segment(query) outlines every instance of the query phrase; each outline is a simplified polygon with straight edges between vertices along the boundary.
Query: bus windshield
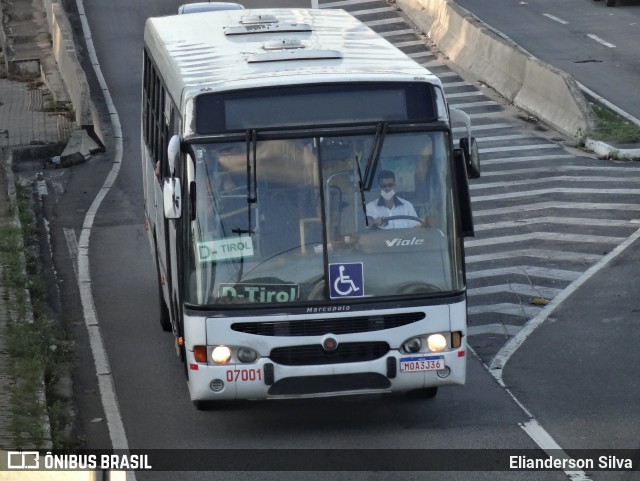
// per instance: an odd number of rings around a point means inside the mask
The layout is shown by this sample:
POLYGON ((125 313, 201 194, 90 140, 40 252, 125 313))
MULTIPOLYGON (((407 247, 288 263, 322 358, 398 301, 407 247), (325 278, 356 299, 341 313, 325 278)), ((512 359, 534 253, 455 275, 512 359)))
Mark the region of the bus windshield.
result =
POLYGON ((380 134, 377 135, 331 136, 245 142, 193 144, 191 152, 192 167, 189 171, 190 206, 185 283, 186 301, 193 305, 304 303, 360 298, 388 298, 392 296, 432 296, 463 289, 462 258, 455 223, 449 134, 443 131, 380 134))

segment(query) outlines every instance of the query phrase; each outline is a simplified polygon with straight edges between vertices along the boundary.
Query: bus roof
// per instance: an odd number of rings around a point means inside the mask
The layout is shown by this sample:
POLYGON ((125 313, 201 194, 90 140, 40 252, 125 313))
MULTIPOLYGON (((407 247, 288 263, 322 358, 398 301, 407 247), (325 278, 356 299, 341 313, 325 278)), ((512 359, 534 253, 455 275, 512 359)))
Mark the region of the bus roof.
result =
POLYGON ((419 77, 424 81, 440 84, 438 79, 375 32, 345 11, 332 9, 252 9, 222 11, 148 18, 144 34, 145 43, 165 82, 169 93, 176 102, 184 101, 204 91, 230 90, 273 85, 275 76, 279 85, 309 83, 309 76, 313 76, 313 82, 358 81, 408 81, 419 77))

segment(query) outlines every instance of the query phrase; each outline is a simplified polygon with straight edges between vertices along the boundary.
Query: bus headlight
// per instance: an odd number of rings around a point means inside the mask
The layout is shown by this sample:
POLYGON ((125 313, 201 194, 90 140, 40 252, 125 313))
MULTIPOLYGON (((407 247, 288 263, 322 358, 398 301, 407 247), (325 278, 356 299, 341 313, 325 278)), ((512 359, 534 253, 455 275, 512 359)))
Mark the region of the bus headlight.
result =
POLYGON ((439 334, 432 334, 427 337, 427 345, 430 351, 435 352, 439 352, 445 350, 448 346, 448 342, 446 337, 442 334, 438 333, 439 334))
POLYGON ((258 356, 257 352, 250 348, 240 347, 237 351, 237 357, 240 362, 245 363, 251 363, 256 360, 258 356))
POLYGON ((403 343, 403 349, 408 353, 415 353, 419 352, 422 347, 422 341, 420 337, 415 337, 408 340, 403 343))
POLYGON ((211 357, 212 361, 216 364, 226 364, 230 361, 231 357, 231 350, 229 347, 221 345, 222 346, 217 346, 212 350, 211 357))

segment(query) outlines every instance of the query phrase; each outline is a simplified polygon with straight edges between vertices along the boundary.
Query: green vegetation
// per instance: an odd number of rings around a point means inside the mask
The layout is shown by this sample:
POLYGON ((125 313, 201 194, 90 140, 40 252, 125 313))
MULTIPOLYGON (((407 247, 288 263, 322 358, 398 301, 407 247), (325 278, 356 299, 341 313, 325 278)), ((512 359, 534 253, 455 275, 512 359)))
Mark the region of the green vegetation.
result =
POLYGON ((593 104, 592 109, 596 117, 596 126, 592 131, 587 133, 585 137, 607 142, 614 144, 627 144, 640 143, 640 126, 636 125, 613 112, 599 105, 593 104))
POLYGON ((50 320, 45 294, 45 289, 38 275, 37 254, 37 240, 34 216, 24 190, 17 188, 18 206, 11 206, 12 214, 17 212, 21 226, 11 225, 0 226, 0 262, 2 266, 0 282, 8 316, 5 336, 12 361, 8 372, 15 381, 11 388, 11 397, 13 417, 11 427, 15 448, 41 448, 49 435, 43 427, 44 415, 49 415, 53 448, 60 449, 71 447, 66 435, 72 399, 64 399, 52 389, 72 360, 71 344, 60 326, 50 320), (38 396, 45 388, 46 400, 38 396))

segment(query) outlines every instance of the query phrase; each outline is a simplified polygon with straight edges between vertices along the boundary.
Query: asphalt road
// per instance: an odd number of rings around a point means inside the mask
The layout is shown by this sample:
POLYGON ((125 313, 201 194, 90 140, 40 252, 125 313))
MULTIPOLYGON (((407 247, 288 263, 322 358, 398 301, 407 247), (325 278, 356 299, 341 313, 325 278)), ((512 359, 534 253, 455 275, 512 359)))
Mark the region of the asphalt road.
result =
MULTIPOLYGON (((432 402, 376 396, 293 402, 247 402, 223 411, 199 412, 189 401, 182 367, 174 353, 173 338, 159 329, 155 272, 143 224, 139 135, 139 98, 141 78, 142 30, 146 17, 171 13, 177 9, 177 1, 114 0, 108 3, 95 0, 85 0, 84 4, 100 64, 120 119, 123 133, 123 159, 118 179, 107 195, 95 219, 90 246, 91 275, 96 308, 116 390, 117 402, 130 448, 196 449, 215 448, 418 448, 534 448, 538 446, 524 426, 536 425, 531 413, 554 414, 548 418, 554 435, 570 444, 581 434, 562 425, 562 412, 572 405, 572 396, 581 390, 566 391, 561 376, 541 390, 535 388, 541 377, 566 359, 544 358, 539 369, 532 369, 532 360, 539 359, 539 346, 558 338, 541 333, 533 349, 516 358, 518 367, 509 371, 509 379, 527 402, 523 407, 488 373, 480 358, 469 354, 467 386, 442 389, 432 402), (560 398, 560 405, 549 402, 560 398)), ((100 408, 95 375, 89 352, 80 350, 80 358, 86 368, 78 374, 81 384, 78 393, 87 447, 107 447, 110 433, 100 408)), ((110 168, 109 153, 78 168, 70 178, 62 202, 70 216, 76 212, 76 226, 110 168)), ((563 472, 475 473, 472 479, 567 479, 563 472)), ((325 473, 304 473, 304 479, 390 479, 393 473, 325 473)), ((401 473, 401 479, 470 479, 469 473, 401 473)), ((300 474, 246 473, 234 475, 234 479, 300 479, 300 474)), ((591 416, 600 416, 608 427, 606 404, 592 392, 600 409, 591 416)), ((138 479, 175 479, 175 473, 138 474, 138 479)), ((602 440, 595 422, 588 445, 596 448, 602 440)), ((491 346, 483 360, 487 361, 502 338, 488 341, 491 346)), ((184 473, 180 479, 205 479, 203 473, 184 473)), ((634 427, 623 427, 620 439, 629 440, 634 427)), ((206 479, 228 479, 225 473, 208 473, 206 479)), ((572 363, 563 370, 567 378, 576 372, 572 363)), ((74 224, 68 217, 60 217, 59 223, 74 224)), ((278 3, 282 5, 304 5, 300 2, 278 3)), ((591 479, 624 479, 619 477, 608 478, 595 476, 591 479)), ((259 3, 244 1, 247 8, 259 3)), ((632 408, 631 400, 620 407, 632 408)), ((588 163, 594 159, 578 159, 588 163)))
POLYGON ((617 7, 606 7, 604 1, 582 0, 533 0, 523 1, 501 0, 454 0, 460 5, 540 59, 557 67, 574 76, 578 81, 636 118, 640 120, 640 96, 638 90, 640 75, 640 48, 638 42, 640 34, 640 3, 636 0, 619 0, 617 7))

